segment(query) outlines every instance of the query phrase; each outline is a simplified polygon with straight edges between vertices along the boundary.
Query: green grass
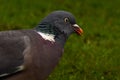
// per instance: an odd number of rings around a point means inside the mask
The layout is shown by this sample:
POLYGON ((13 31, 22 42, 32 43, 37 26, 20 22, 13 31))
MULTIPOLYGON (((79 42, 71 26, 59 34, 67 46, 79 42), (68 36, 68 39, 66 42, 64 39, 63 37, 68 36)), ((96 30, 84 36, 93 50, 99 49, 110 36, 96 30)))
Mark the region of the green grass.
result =
POLYGON ((84 36, 80 37, 74 34, 68 40, 65 47, 65 51, 61 60, 59 64, 50 76, 48 80, 120 80, 120 8, 120 0, 104 0, 100 1, 94 0, 73 0, 75 1, 69 0, 55 0, 49 1, 51 0, 46 1, 34 0, 0 0, 0 30, 22 29, 25 29, 32 28, 38 24, 41 19, 51 12, 55 10, 64 10, 72 12, 76 17, 77 21, 78 24, 82 27, 84 31, 84 36))

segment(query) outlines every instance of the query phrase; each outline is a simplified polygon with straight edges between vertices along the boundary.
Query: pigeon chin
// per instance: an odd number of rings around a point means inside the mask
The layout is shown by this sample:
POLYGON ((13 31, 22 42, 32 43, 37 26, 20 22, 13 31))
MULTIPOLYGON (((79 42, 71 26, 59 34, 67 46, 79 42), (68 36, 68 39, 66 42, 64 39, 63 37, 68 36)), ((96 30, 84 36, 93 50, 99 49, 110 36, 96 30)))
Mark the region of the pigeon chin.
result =
POLYGON ((74 30, 78 35, 82 35, 83 33, 82 27, 81 29, 77 24, 74 24, 73 26, 74 30))

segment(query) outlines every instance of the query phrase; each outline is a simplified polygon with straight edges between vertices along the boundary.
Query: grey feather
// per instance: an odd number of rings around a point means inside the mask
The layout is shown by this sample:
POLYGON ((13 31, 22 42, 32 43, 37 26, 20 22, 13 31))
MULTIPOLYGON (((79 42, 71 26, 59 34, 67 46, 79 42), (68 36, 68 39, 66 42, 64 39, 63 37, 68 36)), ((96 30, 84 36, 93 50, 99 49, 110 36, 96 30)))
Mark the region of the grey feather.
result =
POLYGON ((27 36, 23 36, 23 34, 21 32, 17 31, 3 31, 5 32, 0 32, 0 64, 3 64, 1 65, 0 66, 0 75, 5 74, 5 75, 11 73, 15 73, 13 72, 19 71, 17 67, 23 64, 24 62, 24 54, 23 54, 24 52, 27 48, 29 38, 27 36))

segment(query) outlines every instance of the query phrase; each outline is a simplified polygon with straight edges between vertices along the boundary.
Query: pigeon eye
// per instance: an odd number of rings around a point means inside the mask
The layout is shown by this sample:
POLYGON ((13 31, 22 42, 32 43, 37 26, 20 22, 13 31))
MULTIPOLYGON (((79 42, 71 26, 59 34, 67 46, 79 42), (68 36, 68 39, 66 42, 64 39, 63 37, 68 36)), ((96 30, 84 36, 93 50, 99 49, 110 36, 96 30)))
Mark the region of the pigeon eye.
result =
POLYGON ((64 18, 64 21, 67 22, 70 20, 68 18, 64 18))

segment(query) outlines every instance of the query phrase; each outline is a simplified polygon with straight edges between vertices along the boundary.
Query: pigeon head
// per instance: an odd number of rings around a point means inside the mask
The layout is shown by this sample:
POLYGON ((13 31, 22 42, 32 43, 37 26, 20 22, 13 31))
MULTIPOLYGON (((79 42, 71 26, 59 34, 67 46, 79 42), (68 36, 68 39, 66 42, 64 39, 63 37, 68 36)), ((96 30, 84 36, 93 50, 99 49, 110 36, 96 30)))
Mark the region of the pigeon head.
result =
POLYGON ((55 11, 51 13, 46 17, 44 18, 36 28, 36 30, 42 32, 43 33, 55 35, 54 39, 55 37, 55 39, 64 38, 65 41, 69 36, 70 34, 75 32, 79 35, 80 35, 84 32, 83 31, 76 23, 76 21, 74 17, 70 12, 62 11, 55 11))

